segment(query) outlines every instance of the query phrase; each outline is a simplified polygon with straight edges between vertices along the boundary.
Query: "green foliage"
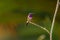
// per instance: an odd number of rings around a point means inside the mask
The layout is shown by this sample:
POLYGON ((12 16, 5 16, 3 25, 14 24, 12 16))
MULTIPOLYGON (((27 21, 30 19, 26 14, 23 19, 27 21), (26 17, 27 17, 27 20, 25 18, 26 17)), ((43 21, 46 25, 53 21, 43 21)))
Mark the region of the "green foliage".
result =
MULTIPOLYGON (((19 26, 19 30, 17 27, 18 31, 18 35, 24 38, 23 40, 37 40, 37 39, 41 34, 45 34, 47 36, 47 40, 49 40, 48 36, 49 36, 45 31, 40 28, 37 27, 31 24, 30 24, 26 27, 25 23, 26 25, 25 21, 26 23, 26 18, 29 12, 32 12, 33 14, 33 20, 32 21, 42 26, 47 28, 49 31, 50 29, 52 18, 53 16, 52 15, 54 12, 56 1, 54 0, 0 0, 0 23, 4 22, 2 23, 4 23, 13 21, 21 24, 22 22, 22 24, 23 25, 19 26)), ((54 34, 56 32, 56 34, 52 36, 58 35, 60 38, 59 34, 60 36, 59 31, 60 30, 59 27, 60 29, 59 25, 56 25, 59 23, 55 24, 57 29, 57 30, 54 29, 54 34), (58 27, 59 28, 57 28, 57 27, 58 27)), ((55 36, 54 39, 56 38, 55 36)))

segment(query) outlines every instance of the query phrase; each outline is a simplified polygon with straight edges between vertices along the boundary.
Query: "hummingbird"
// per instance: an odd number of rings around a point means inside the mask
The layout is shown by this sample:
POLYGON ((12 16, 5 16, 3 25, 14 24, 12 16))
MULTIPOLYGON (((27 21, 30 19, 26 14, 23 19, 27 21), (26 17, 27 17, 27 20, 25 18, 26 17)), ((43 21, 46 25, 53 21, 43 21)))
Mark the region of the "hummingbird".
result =
POLYGON ((26 25, 28 25, 29 21, 33 20, 32 19, 32 13, 29 13, 27 17, 26 25))

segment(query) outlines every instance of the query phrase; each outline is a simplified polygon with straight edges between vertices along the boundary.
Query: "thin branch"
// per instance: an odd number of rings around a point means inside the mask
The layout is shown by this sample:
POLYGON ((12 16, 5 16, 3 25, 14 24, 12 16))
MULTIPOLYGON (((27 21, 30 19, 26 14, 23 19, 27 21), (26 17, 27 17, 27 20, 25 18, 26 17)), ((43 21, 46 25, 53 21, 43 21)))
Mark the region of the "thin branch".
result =
POLYGON ((32 22, 28 22, 36 26, 41 28, 50 34, 48 30, 45 28, 39 25, 32 22))
POLYGON ((52 40, 52 34, 54 26, 56 15, 58 10, 59 4, 59 0, 57 0, 56 8, 54 14, 52 23, 50 33, 50 40, 52 40))

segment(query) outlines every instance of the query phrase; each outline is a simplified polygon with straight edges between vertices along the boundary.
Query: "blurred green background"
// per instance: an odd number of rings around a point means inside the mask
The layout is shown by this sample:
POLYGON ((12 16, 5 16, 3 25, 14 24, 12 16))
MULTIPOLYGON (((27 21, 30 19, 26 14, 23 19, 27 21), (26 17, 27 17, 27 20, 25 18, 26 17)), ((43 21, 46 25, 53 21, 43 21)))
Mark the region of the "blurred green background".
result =
MULTIPOLYGON (((50 34, 46 33, 47 32, 42 29, 35 26, 31 24, 30 23, 27 27, 26 24, 26 18, 28 14, 29 13, 33 13, 33 17, 32 21, 35 23, 47 28, 49 31, 50 29, 50 28, 53 16, 54 13, 57 0, 0 0, 0 23, 12 22, 16 22, 18 24, 17 29, 17 35, 18 35, 20 40, 38 40, 38 39, 40 35, 44 35, 47 37, 43 40, 49 40, 49 35, 50 34)), ((60 40, 60 30, 59 32, 60 28, 59 25, 60 27, 60 6, 57 14, 54 28, 53 33, 53 40, 60 40)))

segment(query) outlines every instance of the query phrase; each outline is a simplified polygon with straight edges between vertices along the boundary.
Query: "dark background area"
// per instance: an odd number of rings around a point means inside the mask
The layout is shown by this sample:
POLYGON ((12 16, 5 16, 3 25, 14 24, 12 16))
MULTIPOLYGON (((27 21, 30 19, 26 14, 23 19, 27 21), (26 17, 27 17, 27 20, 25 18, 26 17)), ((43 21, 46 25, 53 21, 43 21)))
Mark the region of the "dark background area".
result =
MULTIPOLYGON (((31 24, 30 23, 27 27, 25 24, 26 24, 25 21, 26 23, 26 18, 28 14, 29 13, 33 13, 33 17, 32 22, 33 22, 47 28, 49 31, 51 26, 51 25, 54 13, 56 5, 57 0, 0 0, 0 23, 14 22, 16 22, 18 24, 17 29, 17 35, 18 35, 20 40, 37 40, 39 36, 45 34, 43 35, 47 35, 46 36, 45 40, 49 40, 49 34, 47 33, 42 29, 35 26, 31 24)), ((59 32, 60 28, 60 6, 57 14, 55 23, 53 33, 53 40, 60 40, 60 30, 59 32)))

